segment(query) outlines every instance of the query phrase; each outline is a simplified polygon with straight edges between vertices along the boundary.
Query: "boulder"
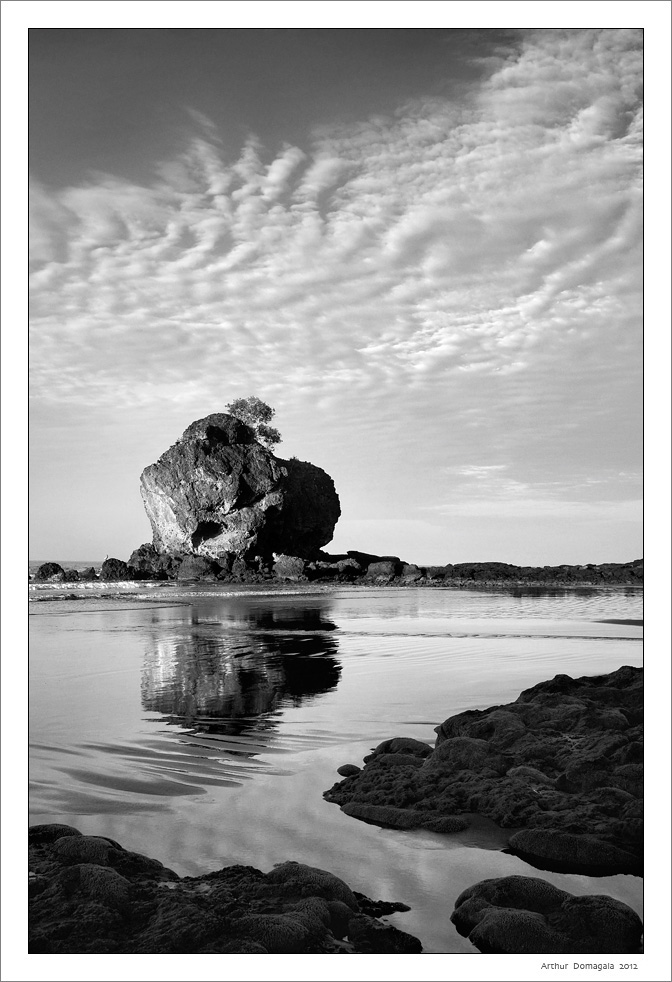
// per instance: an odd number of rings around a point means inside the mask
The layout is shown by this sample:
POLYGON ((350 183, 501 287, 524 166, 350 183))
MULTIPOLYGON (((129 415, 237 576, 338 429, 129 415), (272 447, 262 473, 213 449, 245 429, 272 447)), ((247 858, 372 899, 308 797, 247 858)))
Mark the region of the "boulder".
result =
POLYGON ((273 565, 273 573, 275 578, 292 581, 302 581, 306 580, 305 569, 306 565, 305 560, 295 556, 277 555, 273 565))
POLYGON ((94 567, 88 567, 81 571, 80 570, 79 579, 83 581, 94 581, 98 579, 98 574, 94 567))
POLYGON ((342 764, 337 769, 337 773, 344 777, 352 776, 360 772, 361 768, 359 766, 352 764, 342 764))
POLYGON ((461 893, 457 898, 451 919, 459 933, 468 937, 481 952, 500 954, 599 954, 636 953, 641 950, 642 923, 637 913, 625 904, 610 897, 599 895, 575 896, 541 879, 522 876, 510 876, 481 881, 461 893))
POLYGON ((402 565, 399 560, 394 558, 372 562, 368 567, 364 578, 368 581, 383 585, 388 583, 401 572, 402 565))
POLYGON ((100 579, 104 581, 127 581, 133 579, 133 572, 124 561, 114 558, 107 558, 101 566, 100 579))
POLYGON ((391 754, 412 755, 423 759, 429 757, 432 753, 432 747, 428 744, 413 738, 403 737, 395 737, 384 741, 377 745, 370 755, 364 758, 366 762, 372 759, 376 756, 384 754, 391 754))
POLYGON ((637 873, 639 864, 637 856, 613 844, 602 840, 596 836, 588 834, 578 835, 555 829, 526 829, 513 834, 509 840, 510 851, 528 861, 533 865, 548 869, 553 868, 563 871, 567 869, 593 876, 608 875, 615 869, 637 873))
POLYGON ((28 840, 30 845, 36 845, 56 842, 56 840, 70 836, 82 836, 82 832, 74 827, 63 824, 49 823, 51 824, 41 824, 29 827, 28 840))
POLYGON ((214 582, 222 571, 222 567, 214 561, 203 556, 186 556, 180 565, 176 575, 179 581, 189 580, 198 581, 200 580, 214 582))
POLYGON ((253 430, 231 415, 216 413, 192 423, 177 442, 162 455, 156 463, 145 468, 141 476, 141 494, 153 533, 153 546, 159 553, 194 554, 217 560, 230 553, 242 558, 278 554, 309 558, 331 539, 340 513, 340 504, 331 478, 319 467, 295 459, 281 460, 256 441, 253 430))
POLYGON ((45 582, 62 582, 65 575, 65 570, 58 564, 54 562, 48 562, 41 565, 37 570, 35 574, 35 580, 45 582))
POLYGON ((158 552, 151 543, 144 543, 131 554, 127 564, 132 571, 134 579, 145 580, 158 580, 175 579, 184 557, 180 555, 163 554, 158 552))
POLYGON ((289 861, 276 866, 268 875, 269 882, 282 884, 286 887, 294 888, 300 893, 322 897, 328 900, 340 901, 357 913, 359 909, 358 901, 349 886, 342 880, 330 872, 293 861, 289 861))

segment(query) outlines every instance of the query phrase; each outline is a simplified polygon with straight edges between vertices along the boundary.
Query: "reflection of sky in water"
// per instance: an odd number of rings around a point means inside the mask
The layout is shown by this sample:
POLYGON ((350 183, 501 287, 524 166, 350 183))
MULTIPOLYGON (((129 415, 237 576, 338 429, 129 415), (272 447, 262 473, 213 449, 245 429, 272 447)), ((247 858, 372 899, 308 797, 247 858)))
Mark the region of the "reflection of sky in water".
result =
POLYGON ((641 616, 641 595, 591 593, 519 598, 498 594, 425 590, 354 590, 307 596, 198 597, 192 606, 131 607, 126 600, 118 610, 94 610, 95 600, 77 602, 82 613, 71 613, 60 603, 37 605, 39 616, 31 617, 31 822, 62 821, 92 834, 106 834, 185 873, 194 874, 239 861, 264 869, 291 858, 331 870, 365 893, 410 904, 414 910, 391 919, 416 935, 433 951, 472 951, 448 921, 457 894, 479 879, 511 873, 543 877, 574 893, 604 892, 641 909, 641 881, 622 876, 597 880, 535 871, 518 858, 501 853, 501 830, 482 824, 457 837, 382 829, 352 820, 322 798, 343 762, 357 763, 380 740, 400 734, 433 743, 435 725, 456 712, 512 701, 521 690, 562 671, 573 676, 611 671, 623 664, 641 665, 641 627, 598 623, 602 619, 633 619, 641 616))

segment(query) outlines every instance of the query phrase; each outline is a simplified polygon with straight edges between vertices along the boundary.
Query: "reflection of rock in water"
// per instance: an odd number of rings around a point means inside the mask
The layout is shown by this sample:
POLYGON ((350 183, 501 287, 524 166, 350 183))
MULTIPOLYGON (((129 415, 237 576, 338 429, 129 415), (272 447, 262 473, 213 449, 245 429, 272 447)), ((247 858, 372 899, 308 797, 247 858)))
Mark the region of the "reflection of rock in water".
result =
POLYGON ((285 610, 282 617, 267 609, 253 612, 247 620, 248 629, 242 632, 240 618, 236 618, 237 631, 222 633, 222 622, 192 620, 192 631, 179 637, 159 637, 146 653, 141 684, 143 709, 165 714, 170 720, 202 732, 239 734, 251 728, 264 728, 264 717, 279 712, 288 702, 294 705, 336 687, 342 670, 336 659, 337 640, 320 632, 333 630, 336 625, 320 619, 319 610, 285 610), (300 630, 297 634, 280 633, 291 629, 300 630))

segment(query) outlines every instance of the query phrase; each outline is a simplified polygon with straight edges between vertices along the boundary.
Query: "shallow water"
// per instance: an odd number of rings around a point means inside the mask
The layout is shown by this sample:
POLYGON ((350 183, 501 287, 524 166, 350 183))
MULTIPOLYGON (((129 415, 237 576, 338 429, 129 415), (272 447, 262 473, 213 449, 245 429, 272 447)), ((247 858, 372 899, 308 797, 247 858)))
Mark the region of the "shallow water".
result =
POLYGON ((350 819, 321 796, 338 778, 336 767, 345 762, 357 763, 381 740, 402 734, 434 744, 434 727, 455 712, 509 702, 523 689, 561 672, 574 676, 599 674, 642 662, 641 625, 642 607, 640 590, 467 591, 438 589, 288 589, 136 585, 66 584, 35 589, 30 621, 30 822, 65 822, 91 834, 111 835, 127 848, 156 857, 179 873, 194 875, 232 863, 251 864, 265 871, 289 858, 330 870, 369 897, 407 902, 412 911, 392 915, 389 921, 421 938, 425 952, 476 952, 449 922, 456 895, 480 879, 517 873, 545 878, 574 893, 606 893, 642 911, 641 880, 626 875, 598 878, 541 872, 502 851, 509 833, 482 819, 458 836, 383 829, 350 819))

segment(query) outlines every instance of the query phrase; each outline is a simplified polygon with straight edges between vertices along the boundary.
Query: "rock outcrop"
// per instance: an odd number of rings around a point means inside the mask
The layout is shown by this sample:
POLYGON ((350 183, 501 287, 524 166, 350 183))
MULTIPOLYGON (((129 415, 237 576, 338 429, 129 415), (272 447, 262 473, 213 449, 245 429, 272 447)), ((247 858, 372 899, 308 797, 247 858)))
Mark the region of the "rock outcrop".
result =
POLYGON ((134 579, 161 580, 175 579, 182 563, 183 557, 159 553, 151 543, 144 543, 133 552, 129 558, 127 565, 132 572, 134 579))
POLYGON ((626 666, 608 675, 574 679, 562 674, 522 692, 514 703, 460 713, 439 725, 434 749, 414 740, 383 741, 365 760, 366 766, 325 792, 325 799, 339 804, 346 813, 360 819, 401 828, 421 827, 437 831, 453 831, 466 813, 479 813, 514 831, 508 849, 538 868, 600 876, 618 872, 641 874, 643 850, 643 669, 626 666))
POLYGON ((35 580, 42 582, 63 582, 65 575, 65 570, 58 563, 52 562, 48 562, 41 565, 37 570, 35 574, 35 580))
POLYGON ((127 581, 133 579, 133 572, 124 561, 114 558, 107 558, 101 566, 100 579, 104 581, 127 581))
POLYGON ((181 877, 155 860, 126 850, 117 842, 106 837, 82 835, 78 829, 63 825, 42 825, 29 828, 29 950, 30 954, 267 953, 419 953, 422 947, 417 938, 377 919, 380 915, 410 909, 402 904, 369 900, 329 872, 294 862, 282 863, 266 874, 250 866, 231 866, 197 877, 181 877))
POLYGON ((640 952, 643 926, 638 914, 624 903, 603 895, 575 896, 542 879, 520 876, 510 876, 482 881, 462 892, 457 899, 451 919, 459 933, 468 937, 481 952, 500 954, 612 954, 640 952))
MULTIPOLYGON (((217 580, 248 582, 294 580, 338 584, 358 584, 373 586, 473 588, 497 588, 535 592, 576 587, 623 586, 641 587, 643 583, 643 562, 581 566, 543 567, 518 567, 507 564, 480 563, 424 567, 403 562, 397 557, 372 555, 354 551, 339 555, 330 555, 320 550, 309 559, 304 555, 279 553, 276 548, 274 557, 248 554, 244 557, 225 552, 216 559, 220 567, 217 580)), ((153 544, 147 542, 134 551, 128 561, 136 579, 176 579, 180 565, 188 553, 158 551, 153 544)), ((297 462, 282 462, 289 465, 297 462)))
POLYGON ((141 489, 144 505, 152 527, 154 547, 159 554, 196 555, 219 561, 232 557, 270 559, 274 553, 303 558, 310 558, 331 539, 340 513, 340 504, 331 478, 319 467, 295 459, 281 460, 256 441, 253 430, 235 417, 223 413, 211 415, 191 424, 178 441, 141 474, 141 489))

